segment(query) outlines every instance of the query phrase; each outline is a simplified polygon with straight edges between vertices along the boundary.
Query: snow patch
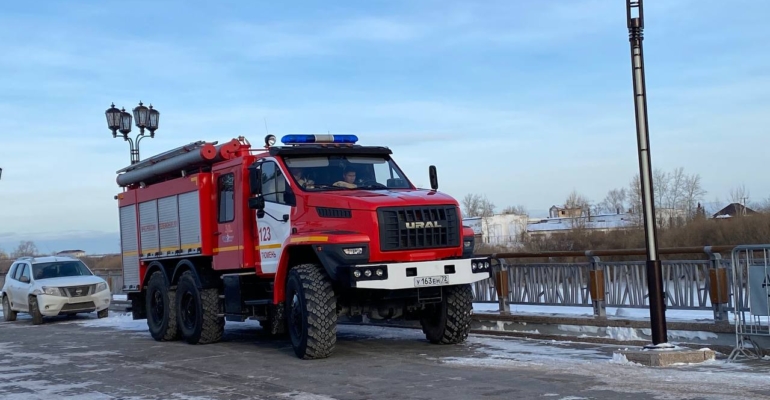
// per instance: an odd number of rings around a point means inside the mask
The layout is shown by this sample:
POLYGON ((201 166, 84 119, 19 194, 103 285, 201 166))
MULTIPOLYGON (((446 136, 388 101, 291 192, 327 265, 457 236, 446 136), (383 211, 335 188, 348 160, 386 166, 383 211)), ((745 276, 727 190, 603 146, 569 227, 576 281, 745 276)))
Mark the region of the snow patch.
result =
POLYGON ((637 340, 644 340, 638 336, 636 329, 632 328, 622 327, 606 327, 607 336, 611 338, 622 341, 637 340))
POLYGON ((336 400, 335 398, 323 395, 314 394, 310 393, 295 391, 284 393, 279 393, 278 396, 285 397, 290 399, 301 400, 336 400))
POLYGON ((557 325, 557 329, 562 331, 574 333, 589 333, 596 334, 600 332, 600 327, 591 326, 569 325, 557 325))

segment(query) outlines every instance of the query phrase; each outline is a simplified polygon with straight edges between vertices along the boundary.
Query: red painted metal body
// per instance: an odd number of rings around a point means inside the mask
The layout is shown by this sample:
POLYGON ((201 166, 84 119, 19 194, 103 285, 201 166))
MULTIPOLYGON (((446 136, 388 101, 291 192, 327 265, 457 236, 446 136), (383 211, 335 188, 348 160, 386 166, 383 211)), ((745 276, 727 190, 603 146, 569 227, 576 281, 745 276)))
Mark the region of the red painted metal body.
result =
MULTIPOLYGON (((285 280, 288 268, 288 250, 295 246, 352 243, 378 243, 380 234, 376 208, 386 206, 421 205, 458 205, 454 198, 436 191, 412 189, 391 190, 386 193, 365 190, 317 192, 305 191, 291 179, 286 179, 296 195, 296 205, 291 208, 291 234, 284 242, 282 256, 275 272, 266 272, 262 270, 261 250, 267 248, 260 244, 259 223, 255 211, 249 208, 249 180, 248 167, 261 157, 270 157, 267 152, 254 151, 244 142, 233 141, 217 147, 217 158, 208 170, 151 184, 145 187, 134 185, 127 187, 118 196, 119 208, 149 200, 196 191, 200 215, 200 253, 195 257, 211 257, 211 268, 218 271, 239 272, 254 272, 262 278, 274 280, 273 302, 277 304, 283 299, 285 280), (217 184, 219 178, 231 173, 234 178, 234 209, 232 221, 218 223, 218 206, 219 194, 217 184), (352 218, 320 218, 314 207, 346 208, 352 210, 352 218)), ((462 256, 462 239, 459 247, 381 252, 378 246, 370 246, 370 262, 396 262, 436 260, 462 256)), ((154 259, 144 257, 139 262, 139 291, 143 287, 148 265, 154 259)), ((461 234, 465 237, 474 235, 471 228, 464 228, 461 234)), ((287 167, 279 156, 274 159, 285 171, 287 167)), ((182 258, 186 255, 176 255, 169 258, 182 258)), ((458 207, 458 220, 463 220, 458 207)), ((136 231, 140 233, 144 227, 138 226, 136 231)))

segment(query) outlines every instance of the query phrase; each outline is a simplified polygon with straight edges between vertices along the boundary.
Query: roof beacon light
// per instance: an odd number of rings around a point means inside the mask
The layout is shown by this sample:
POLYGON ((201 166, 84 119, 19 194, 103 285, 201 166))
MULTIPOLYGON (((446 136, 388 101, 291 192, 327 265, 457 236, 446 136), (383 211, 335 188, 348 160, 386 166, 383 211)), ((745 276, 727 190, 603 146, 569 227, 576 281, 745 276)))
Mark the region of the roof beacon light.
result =
POLYGON ((295 135, 286 135, 282 137, 281 141, 286 145, 311 144, 354 144, 358 141, 358 137, 355 135, 343 135, 321 134, 310 134, 304 135, 299 134, 295 135))

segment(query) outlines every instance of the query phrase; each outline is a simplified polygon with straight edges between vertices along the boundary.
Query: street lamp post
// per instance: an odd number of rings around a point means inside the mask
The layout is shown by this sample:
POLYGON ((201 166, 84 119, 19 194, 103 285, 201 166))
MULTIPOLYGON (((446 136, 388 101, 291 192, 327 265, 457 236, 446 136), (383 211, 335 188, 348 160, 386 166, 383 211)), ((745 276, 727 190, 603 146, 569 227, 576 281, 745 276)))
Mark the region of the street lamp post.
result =
POLYGON ((652 348, 671 347, 667 342, 667 332, 665 310, 665 297, 663 289, 662 266, 659 258, 654 199, 653 184, 647 112, 643 51, 642 45, 643 37, 644 20, 642 0, 627 0, 627 24, 631 51, 632 71, 640 177, 646 248, 646 266, 648 290, 649 295, 652 348))
POLYGON ((126 112, 125 108, 117 109, 113 103, 105 113, 109 129, 112 131, 113 138, 117 137, 119 131, 124 141, 128 141, 130 148, 130 158, 132 166, 140 161, 139 146, 142 139, 147 137, 154 138, 154 134, 158 127, 160 113, 151 105, 146 108, 140 100, 139 105, 133 109, 133 120, 141 132, 133 139, 127 135, 131 132, 132 118, 131 113, 126 112), (149 137, 145 133, 145 129, 150 132, 149 137))

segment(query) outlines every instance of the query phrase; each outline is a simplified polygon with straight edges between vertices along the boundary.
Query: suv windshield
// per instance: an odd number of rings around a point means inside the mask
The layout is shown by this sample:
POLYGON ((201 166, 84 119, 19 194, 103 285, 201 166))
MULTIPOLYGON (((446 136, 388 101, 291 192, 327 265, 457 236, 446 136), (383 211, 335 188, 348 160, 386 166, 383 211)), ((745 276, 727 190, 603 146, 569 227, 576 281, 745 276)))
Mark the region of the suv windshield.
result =
POLYGON ((410 183, 398 167, 389 157, 373 155, 330 155, 328 156, 306 156, 286 157, 284 160, 295 182, 304 189, 316 191, 333 190, 365 189, 369 190, 386 189, 408 189, 412 188, 410 183))
POLYGON ((80 261, 62 261, 60 262, 54 262, 34 264, 32 265, 33 275, 35 280, 49 279, 52 278, 78 276, 88 276, 92 275, 91 271, 80 261))

